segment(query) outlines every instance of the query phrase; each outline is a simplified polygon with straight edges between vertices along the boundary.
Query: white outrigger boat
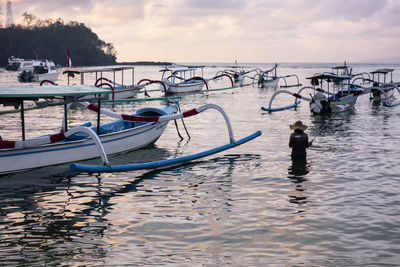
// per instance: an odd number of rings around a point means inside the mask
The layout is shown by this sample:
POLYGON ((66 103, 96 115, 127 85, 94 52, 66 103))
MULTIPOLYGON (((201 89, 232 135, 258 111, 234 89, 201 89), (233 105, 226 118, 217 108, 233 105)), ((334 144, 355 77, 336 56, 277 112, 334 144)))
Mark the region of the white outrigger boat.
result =
POLYGON ((286 90, 280 90, 274 93, 270 100, 268 107, 261 107, 262 110, 270 112, 279 111, 294 108, 301 102, 300 99, 309 102, 310 110, 313 114, 335 113, 353 109, 359 96, 370 92, 372 88, 365 88, 361 85, 357 85, 355 81, 371 82, 369 73, 364 73, 352 74, 352 68, 348 66, 346 62, 342 65, 333 67, 331 72, 318 73, 308 78, 311 82, 311 86, 307 86, 303 87, 296 93, 286 90), (296 98, 294 104, 275 108, 272 107, 272 103, 278 94, 282 94, 282 93, 291 95, 296 98), (306 90, 312 90, 312 93, 309 98, 300 94, 306 90), (322 87, 326 84, 325 88, 322 87))
POLYGON ((250 76, 250 73, 255 72, 256 72, 260 69, 244 70, 245 66, 239 66, 235 65, 223 70, 219 71, 216 73, 216 77, 218 77, 222 75, 227 75, 231 76, 236 84, 239 84, 239 86, 243 86, 251 84, 252 83, 246 84, 244 84, 245 77, 246 78, 248 78, 254 80, 253 77, 250 76))
POLYGON ((0 175, 18 172, 48 166, 62 164, 101 157, 102 164, 91 166, 74 163, 70 165, 70 169, 75 171, 98 172, 108 172, 158 168, 177 164, 211 155, 242 144, 259 136, 261 132, 257 132, 242 139, 235 141, 228 116, 221 107, 212 104, 208 104, 182 113, 175 113, 177 109, 175 105, 169 105, 158 108, 144 108, 139 110, 134 114, 121 114, 101 108, 101 97, 98 98, 98 105, 90 104, 86 102, 77 102, 91 110, 97 112, 97 124, 94 128, 88 123, 68 128, 68 111, 72 100, 85 95, 100 95, 110 93, 106 89, 81 85, 71 86, 38 86, 0 87, 0 104, 19 107, 21 115, 22 140, 17 141, 5 140, 5 136, 0 141, 0 175), (210 108, 218 110, 223 116, 228 127, 230 143, 222 146, 193 155, 178 158, 146 163, 122 165, 111 165, 107 156, 144 147, 153 143, 161 136, 170 120, 180 119, 198 114, 210 108), (53 134, 30 139, 25 139, 24 101, 36 101, 40 99, 60 100, 64 107, 64 116, 61 131, 53 134), (112 117, 117 120, 103 124, 100 124, 100 113, 112 117))
POLYGON ((296 108, 300 101, 297 99, 308 101, 310 106, 310 111, 314 114, 335 113, 353 109, 355 105, 357 97, 365 93, 363 90, 358 87, 352 86, 350 82, 353 76, 349 75, 339 75, 331 73, 325 73, 323 74, 319 74, 306 78, 311 80, 311 86, 307 86, 303 87, 296 93, 286 90, 279 90, 273 94, 270 100, 268 108, 262 107, 262 110, 270 112, 279 111, 292 108, 296 108), (272 104, 276 96, 283 93, 291 95, 296 98, 295 103, 294 104, 276 108, 272 108, 272 104), (312 90, 314 94, 307 97, 300 94, 306 90, 312 90), (322 90, 323 84, 326 84, 326 88, 322 90), (319 84, 322 88, 318 88, 319 84))
POLYGON ((257 69, 256 72, 257 72, 252 79, 253 79, 253 83, 257 82, 258 86, 262 87, 263 88, 268 88, 277 89, 279 82, 282 78, 285 84, 280 86, 280 87, 284 88, 301 86, 298 76, 296 74, 292 74, 283 76, 278 76, 277 73, 277 68, 280 64, 275 63, 273 67, 269 69, 264 71, 260 69, 257 69), (287 79, 291 77, 295 77, 298 83, 294 84, 288 84, 287 79))
POLYGON ((400 82, 393 82, 393 73, 394 69, 383 68, 385 69, 378 69, 369 73, 373 74, 372 75, 372 87, 370 88, 371 94, 371 98, 375 103, 379 103, 383 102, 384 106, 393 106, 398 104, 394 104, 389 103, 389 98, 393 97, 393 96, 396 91, 400 93, 400 82), (390 81, 386 81, 387 76, 390 72, 390 81))
POLYGON ((54 62, 50 60, 43 60, 41 61, 34 61, 33 66, 33 70, 31 71, 22 71, 18 76, 19 81, 22 82, 38 82, 40 83, 44 81, 49 81, 54 83, 57 79, 60 72, 58 71, 54 62))
POLYGON ((208 79, 203 78, 203 68, 206 66, 181 66, 177 67, 167 67, 159 71, 163 73, 161 80, 142 79, 138 83, 138 85, 142 84, 147 85, 155 83, 160 83, 160 90, 164 93, 165 97, 171 94, 193 93, 202 91, 205 85, 207 91, 213 91, 231 89, 236 87, 230 75, 224 73, 213 77, 208 79), (211 89, 209 85, 210 81, 219 79, 225 76, 228 77, 231 83, 231 87, 223 88, 219 88, 211 89), (201 67, 201 76, 196 76, 196 71, 201 67))
MULTIPOLYGON (((104 97, 109 100, 124 99, 136 97, 139 91, 143 89, 146 85, 134 85, 134 67, 127 67, 123 66, 121 67, 95 68, 93 69, 70 69, 63 71, 63 74, 66 74, 68 78, 68 86, 70 83, 70 79, 74 78, 76 75, 80 75, 80 84, 83 85, 85 84, 85 75, 94 75, 95 83, 94 81, 94 86, 100 87, 104 87, 109 90, 109 94, 105 94, 104 97), (131 71, 131 84, 126 84, 124 81, 124 71, 131 71), (116 82, 116 81, 119 76, 121 78, 116 82)), ((82 99, 89 98, 93 96, 86 96, 82 99)))
POLYGON ((205 85, 208 90, 208 85, 206 80, 202 76, 196 76, 196 71, 200 68, 203 70, 203 67, 167 67, 159 71, 162 72, 161 82, 164 84, 159 88, 166 94, 174 94, 196 92, 201 91, 205 85))

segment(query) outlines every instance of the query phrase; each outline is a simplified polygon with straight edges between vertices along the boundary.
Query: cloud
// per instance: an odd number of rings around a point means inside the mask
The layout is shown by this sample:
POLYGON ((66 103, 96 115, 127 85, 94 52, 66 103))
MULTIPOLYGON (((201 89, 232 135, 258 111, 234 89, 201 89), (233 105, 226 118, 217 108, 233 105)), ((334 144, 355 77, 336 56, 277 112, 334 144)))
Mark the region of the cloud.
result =
POLYGON ((13 1, 14 18, 26 11, 42 18, 62 18, 66 21, 74 20, 84 23, 106 41, 114 44, 120 61, 139 60, 165 60, 183 62, 198 61, 232 61, 236 59, 246 61, 328 61, 343 60, 344 56, 359 60, 376 57, 400 56, 398 49, 400 45, 400 21, 398 17, 400 10, 400 3, 396 0, 298 0, 294 1, 270 0, 118 0, 111 1, 107 0, 63 0, 59 1, 49 0, 36 1, 30 0, 13 1))

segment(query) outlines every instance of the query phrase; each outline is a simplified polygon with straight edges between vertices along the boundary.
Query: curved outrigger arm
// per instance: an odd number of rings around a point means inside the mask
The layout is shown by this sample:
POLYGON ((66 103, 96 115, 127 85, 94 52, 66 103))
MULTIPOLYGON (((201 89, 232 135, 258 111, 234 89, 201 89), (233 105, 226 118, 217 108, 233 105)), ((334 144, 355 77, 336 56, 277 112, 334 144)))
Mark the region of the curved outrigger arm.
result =
MULTIPOLYGON (((92 173, 113 172, 132 171, 137 170, 161 168, 191 161, 224 151, 243 144, 256 138, 261 135, 261 131, 257 131, 250 135, 236 141, 234 140, 232 128, 228 117, 223 108, 214 104, 208 104, 180 113, 171 115, 157 116, 141 116, 120 114, 104 109, 99 110, 104 113, 106 111, 108 115, 131 121, 154 122, 159 122, 178 119, 179 118, 188 117, 199 113, 207 109, 217 109, 223 116, 227 125, 230 139, 230 143, 214 148, 198 153, 181 157, 144 163, 120 165, 110 165, 103 161, 104 165, 90 165, 73 163, 69 166, 72 171, 79 171, 92 173)), ((96 111, 96 106, 88 103, 82 103, 92 110, 96 111)))
POLYGON ((83 126, 77 126, 72 128, 65 132, 63 131, 56 134, 43 136, 41 137, 24 140, 18 141, 12 141, 0 140, 0 148, 12 148, 19 149, 32 148, 62 141, 73 135, 77 133, 86 133, 91 137, 95 144, 101 157, 103 163, 108 166, 109 162, 103 146, 98 136, 91 128, 83 126))
MULTIPOLYGON (((302 87, 297 93, 299 96, 300 94, 303 90, 308 89, 314 90, 314 91, 323 93, 329 95, 335 95, 334 93, 326 91, 320 88, 316 88, 311 86, 304 86, 306 87, 302 87)), ((303 98, 304 100, 304 97, 303 98)))
MULTIPOLYGON (((262 107, 261 109, 265 111, 273 112, 276 111, 280 111, 296 107, 296 106, 301 102, 296 99, 301 99, 311 102, 312 100, 313 99, 302 96, 297 93, 294 93, 287 90, 279 90, 273 94, 270 100, 268 108, 266 108, 262 107), (286 106, 277 108, 272 108, 272 103, 276 96, 283 93, 285 93, 293 96, 296 98, 295 103, 291 105, 286 106)), ((315 88, 310 86, 309 88, 315 88)))
POLYGON ((148 83, 144 84, 145 86, 148 85, 155 83, 160 83, 163 87, 165 96, 167 96, 167 87, 163 81, 155 80, 145 79, 143 79, 139 81, 137 85, 139 85, 143 82, 147 82, 148 83))
POLYGON ((228 77, 231 82, 231 85, 233 88, 234 84, 233 80, 231 76, 225 73, 223 73, 218 75, 217 75, 209 79, 207 79, 208 81, 217 79, 221 78, 225 76, 228 77))
POLYGON ((185 83, 193 80, 194 81, 199 80, 203 82, 206 86, 206 89, 209 90, 209 87, 207 82, 204 78, 199 76, 196 76, 185 80, 183 80, 185 81, 181 83, 185 83))
MULTIPOLYGON (((208 109, 215 109, 220 112, 224 119, 228 129, 229 136, 230 142, 235 142, 233 131, 230 120, 227 114, 223 108, 215 104, 205 104, 205 105, 183 112, 170 115, 156 116, 143 116, 122 114, 103 108, 100 109, 100 113, 111 117, 127 121, 150 122, 163 122, 189 117, 200 113, 208 109)), ((90 110, 97 112, 99 111, 99 107, 97 105, 91 104, 87 102, 76 102, 86 107, 90 110)))
POLYGON ((300 86, 302 85, 299 80, 298 76, 296 74, 293 74, 289 75, 281 76, 278 78, 283 78, 285 85, 279 86, 283 88, 294 87, 300 86), (290 78, 288 77, 295 77, 297 81, 297 84, 289 85, 287 83, 286 78, 290 78))
POLYGON ((359 87, 363 89, 367 89, 361 86, 362 85, 358 85, 357 86, 356 81, 361 80, 361 81, 363 84, 367 82, 367 83, 371 83, 374 82, 374 81, 368 78, 360 77, 356 77, 358 78, 353 79, 351 83, 351 86, 354 86, 359 87))
MULTIPOLYGON (((385 96, 385 99, 383 103, 384 106, 388 107, 392 107, 400 105, 400 101, 392 104, 388 102, 388 98, 386 93, 384 89, 378 88, 376 89, 380 90, 385 96)), ((396 89, 399 93, 400 95, 400 90, 399 86, 394 84, 394 89, 396 89)))
POLYGON ((372 82, 374 81, 372 79, 371 81, 370 74, 366 72, 362 72, 362 73, 355 74, 354 73, 353 78, 356 77, 357 77, 358 78, 355 79, 362 78, 365 80, 363 81, 372 82), (365 78, 364 75, 368 77, 369 78, 365 78), (360 77, 359 77, 356 76, 362 76, 360 77))

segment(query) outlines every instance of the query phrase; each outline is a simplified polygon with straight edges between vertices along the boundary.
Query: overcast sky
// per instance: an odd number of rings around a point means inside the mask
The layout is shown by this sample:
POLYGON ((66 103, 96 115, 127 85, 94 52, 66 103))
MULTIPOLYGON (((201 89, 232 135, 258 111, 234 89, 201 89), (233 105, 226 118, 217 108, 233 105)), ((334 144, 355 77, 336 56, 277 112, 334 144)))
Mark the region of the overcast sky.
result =
MULTIPOLYGON (((400 0, 175 0, 14 0, 12 3, 14 23, 20 23, 25 11, 41 18, 62 18, 65 22, 76 21, 83 23, 97 33, 100 39, 113 44, 117 52, 118 61, 139 61, 144 60, 182 62, 264 62, 339 62, 345 61, 354 62, 386 58, 400 58, 400 0)), ((5 0, 0 0, 3 13, 1 24, 4 24, 5 0)))

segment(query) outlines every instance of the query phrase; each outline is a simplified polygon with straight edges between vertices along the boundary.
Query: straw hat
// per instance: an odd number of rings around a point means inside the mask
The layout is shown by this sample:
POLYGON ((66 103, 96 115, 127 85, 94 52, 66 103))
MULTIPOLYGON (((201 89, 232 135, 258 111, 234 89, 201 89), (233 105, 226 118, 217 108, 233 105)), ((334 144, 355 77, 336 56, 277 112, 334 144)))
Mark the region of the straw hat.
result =
POLYGON ((304 124, 300 121, 296 121, 293 125, 290 125, 290 129, 292 130, 297 129, 303 130, 303 131, 307 129, 309 127, 305 125, 302 125, 304 124))

